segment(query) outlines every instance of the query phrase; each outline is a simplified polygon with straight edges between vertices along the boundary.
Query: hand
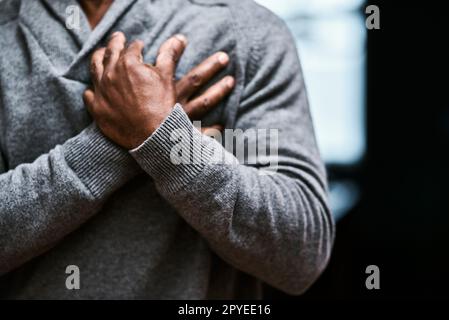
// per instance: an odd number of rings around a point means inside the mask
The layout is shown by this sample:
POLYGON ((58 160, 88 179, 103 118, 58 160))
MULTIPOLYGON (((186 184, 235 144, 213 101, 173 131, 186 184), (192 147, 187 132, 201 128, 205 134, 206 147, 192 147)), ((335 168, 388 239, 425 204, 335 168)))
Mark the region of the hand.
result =
POLYGON ((199 96, 191 99, 205 83, 227 64, 228 59, 225 53, 219 53, 207 59, 201 64, 186 75, 175 85, 173 79, 176 65, 186 45, 186 39, 179 35, 171 38, 162 45, 159 51, 155 66, 144 64, 142 55, 143 43, 139 41, 135 41, 125 48, 126 39, 122 32, 117 32, 111 39, 106 49, 102 48, 96 51, 92 57, 91 67, 94 90, 87 90, 84 95, 85 103, 97 124, 104 134, 113 141, 125 148, 132 149, 138 146, 150 136, 169 114, 177 101, 183 104, 188 114, 194 118, 199 117, 208 111, 225 97, 232 90, 235 80, 231 77, 226 77, 199 96))

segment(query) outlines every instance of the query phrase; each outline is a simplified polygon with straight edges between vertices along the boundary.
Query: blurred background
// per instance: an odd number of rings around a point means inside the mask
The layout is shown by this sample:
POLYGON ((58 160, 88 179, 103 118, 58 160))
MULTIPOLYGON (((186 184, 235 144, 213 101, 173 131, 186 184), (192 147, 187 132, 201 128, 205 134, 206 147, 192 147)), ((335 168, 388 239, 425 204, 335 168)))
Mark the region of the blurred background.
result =
MULTIPOLYGON (((360 10, 365 1, 361 0, 258 0, 258 2, 283 18, 295 36, 306 82, 314 125, 321 153, 328 167, 340 168, 351 172, 363 159, 366 148, 365 100, 366 92, 366 46, 367 30, 365 26, 365 16, 360 10)), ((330 187, 331 195, 330 199, 335 217, 338 221, 357 201, 360 193, 359 186, 352 180, 352 174, 331 180, 330 187)))
MULTIPOLYGON (((295 37, 303 69, 320 150, 327 166, 330 186, 330 201, 337 226, 337 237, 330 265, 318 282, 303 296, 295 299, 346 298, 440 298, 449 296, 449 191, 447 187, 449 176, 449 113, 447 81, 448 44, 447 37, 448 19, 437 3, 422 3, 418 7, 407 1, 320 0, 256 0, 285 20, 295 37), (366 267, 373 264, 380 268, 381 290, 366 290, 366 267), (380 30, 368 30, 365 25, 366 16, 365 9, 368 5, 377 5, 380 10, 380 30)), ((266 287, 266 298, 290 298, 274 289, 266 287)))

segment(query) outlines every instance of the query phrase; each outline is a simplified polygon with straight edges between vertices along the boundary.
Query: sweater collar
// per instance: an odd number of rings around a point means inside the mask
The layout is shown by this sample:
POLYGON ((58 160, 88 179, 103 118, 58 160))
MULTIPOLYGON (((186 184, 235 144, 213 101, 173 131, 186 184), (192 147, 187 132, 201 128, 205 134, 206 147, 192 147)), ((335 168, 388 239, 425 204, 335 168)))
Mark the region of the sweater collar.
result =
POLYGON ((63 74, 70 74, 72 69, 76 68, 80 61, 88 55, 104 38, 110 32, 114 25, 120 18, 137 0, 115 0, 95 29, 92 31, 85 15, 77 0, 26 0, 22 2, 19 14, 20 24, 26 28, 25 36, 34 38, 42 49, 52 62, 59 69, 64 68, 63 74), (70 23, 75 22, 76 24, 78 17, 68 22, 67 17, 72 16, 78 12, 79 14, 79 27, 70 23))
POLYGON ((42 0, 42 8, 47 9, 49 14, 53 15, 56 19, 58 23, 62 24, 67 30, 70 35, 73 36, 76 41, 78 46, 81 48, 88 39, 91 33, 91 29, 87 18, 84 12, 79 4, 77 0, 60 0, 56 1, 48 0, 42 0), (70 17, 73 17, 73 20, 71 21, 70 17), (76 27, 75 23, 79 24, 76 27))

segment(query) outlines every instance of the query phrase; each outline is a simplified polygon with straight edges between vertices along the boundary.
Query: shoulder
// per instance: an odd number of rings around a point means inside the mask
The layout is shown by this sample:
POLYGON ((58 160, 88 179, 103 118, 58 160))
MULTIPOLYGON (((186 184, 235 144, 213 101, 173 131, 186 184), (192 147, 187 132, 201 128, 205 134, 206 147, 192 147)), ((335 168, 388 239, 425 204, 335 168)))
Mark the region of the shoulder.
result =
POLYGON ((259 50, 262 55, 277 53, 277 51, 296 50, 294 38, 286 24, 281 18, 268 9, 252 0, 228 0, 229 8, 232 13, 234 22, 238 25, 242 35, 248 43, 251 43, 253 52, 259 50))
POLYGON ((0 0, 0 24, 2 27, 8 23, 17 19, 20 7, 20 0, 0 0))
MULTIPOLYGON (((240 58, 245 59, 247 68, 252 69, 260 67, 260 64, 269 64, 280 59, 286 55, 295 58, 297 53, 295 40, 285 22, 273 12, 252 0, 190 0, 191 3, 208 7, 218 7, 222 9, 222 14, 228 16, 227 23, 231 23, 235 33, 236 42, 240 44, 240 58)), ((251 70, 247 70, 251 73, 251 70)))
POLYGON ((191 3, 208 7, 220 7, 228 9, 231 14, 231 19, 242 31, 253 32, 257 30, 260 33, 269 33, 269 31, 285 32, 289 33, 288 29, 282 19, 268 9, 252 0, 190 0, 191 3))

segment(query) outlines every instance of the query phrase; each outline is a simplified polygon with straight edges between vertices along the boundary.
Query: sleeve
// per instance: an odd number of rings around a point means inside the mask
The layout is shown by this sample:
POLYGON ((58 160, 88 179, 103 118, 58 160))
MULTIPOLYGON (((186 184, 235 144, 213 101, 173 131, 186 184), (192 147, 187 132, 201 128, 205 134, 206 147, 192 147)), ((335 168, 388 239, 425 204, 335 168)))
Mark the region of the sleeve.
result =
POLYGON ((140 169, 127 151, 121 149, 105 138, 95 126, 91 125, 79 134, 62 145, 57 146, 47 154, 41 155, 33 163, 22 164, 6 172, 7 162, 0 154, 0 275, 12 270, 34 257, 46 251, 100 210, 105 199, 133 176, 140 169))
MULTIPOLYGON (((159 191, 177 210, 182 217, 206 239, 212 249, 228 263, 290 294, 301 294, 316 280, 328 262, 334 238, 334 223, 327 203, 326 176, 316 145, 301 68, 293 38, 283 24, 277 23, 259 37, 261 42, 254 46, 247 69, 249 74, 236 116, 235 129, 247 130, 256 129, 276 129, 278 133, 277 153, 244 163, 237 163, 236 157, 215 140, 204 136, 193 126, 180 106, 176 107, 161 126, 140 147, 130 152, 144 170, 154 178, 159 191), (269 174, 259 162, 275 164, 275 174, 269 174), (189 161, 178 161, 179 149, 187 152, 189 161), (195 159, 189 153, 201 155, 195 159)), ((247 136, 247 145, 251 146, 258 142, 247 136)))

